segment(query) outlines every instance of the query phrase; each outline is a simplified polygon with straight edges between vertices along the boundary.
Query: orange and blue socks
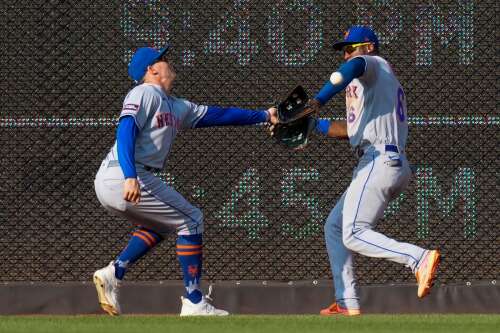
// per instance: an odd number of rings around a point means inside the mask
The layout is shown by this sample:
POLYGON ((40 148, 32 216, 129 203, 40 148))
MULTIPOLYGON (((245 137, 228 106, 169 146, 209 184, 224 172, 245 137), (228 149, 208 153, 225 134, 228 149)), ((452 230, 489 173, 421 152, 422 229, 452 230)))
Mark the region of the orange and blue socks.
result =
POLYGON ((143 256, 163 239, 160 235, 151 230, 139 226, 133 233, 125 249, 120 254, 114 263, 115 269, 115 277, 120 280, 123 279, 128 267, 143 256))
POLYGON ((178 236, 176 249, 178 258, 183 272, 183 277, 186 290, 186 294, 185 297, 189 299, 192 303, 199 303, 202 298, 202 293, 199 286, 201 277, 202 263, 202 237, 201 233, 196 235, 180 235, 178 236))

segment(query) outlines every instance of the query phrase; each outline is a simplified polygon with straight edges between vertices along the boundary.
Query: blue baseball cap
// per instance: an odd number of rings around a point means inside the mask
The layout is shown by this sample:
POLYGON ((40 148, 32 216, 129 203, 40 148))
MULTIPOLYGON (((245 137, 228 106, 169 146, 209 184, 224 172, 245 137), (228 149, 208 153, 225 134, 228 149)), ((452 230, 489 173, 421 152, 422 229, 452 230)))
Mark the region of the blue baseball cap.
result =
POLYGON ((341 50, 344 46, 357 43, 370 42, 374 44, 377 49, 379 45, 378 39, 375 33, 371 28, 364 26, 353 26, 347 30, 344 34, 344 40, 336 43, 332 47, 337 50, 341 50))
POLYGON ((144 76, 146 72, 148 67, 154 63, 164 55, 169 49, 169 44, 164 49, 158 50, 154 48, 148 47, 142 47, 137 49, 132 58, 128 66, 128 73, 131 78, 136 81, 140 81, 144 76))

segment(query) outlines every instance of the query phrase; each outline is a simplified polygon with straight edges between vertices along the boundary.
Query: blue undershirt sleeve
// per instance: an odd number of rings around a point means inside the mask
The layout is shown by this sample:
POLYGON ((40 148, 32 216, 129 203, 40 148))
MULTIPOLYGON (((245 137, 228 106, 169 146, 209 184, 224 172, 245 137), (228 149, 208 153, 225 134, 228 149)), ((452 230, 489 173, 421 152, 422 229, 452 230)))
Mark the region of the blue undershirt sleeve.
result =
POLYGON ((137 134, 139 130, 132 116, 125 116, 121 117, 117 131, 117 142, 118 160, 124 174, 125 179, 128 178, 137 178, 137 175, 135 165, 135 143, 137 134))
POLYGON ((350 82, 355 78, 357 78, 363 75, 365 70, 366 65, 366 61, 361 57, 357 57, 341 65, 337 72, 341 73, 343 80, 340 84, 333 85, 330 80, 326 82, 315 98, 317 100, 323 105, 327 103, 334 95, 345 89, 350 82))
POLYGON ((249 125, 259 123, 266 122, 268 117, 268 112, 263 110, 259 111, 242 109, 235 107, 230 107, 226 108, 217 106, 208 106, 205 114, 197 123, 195 127, 197 128, 217 126, 234 126, 249 125))
POLYGON ((327 135, 330 127, 330 121, 326 119, 318 119, 316 122, 315 130, 320 133, 324 135, 327 135))

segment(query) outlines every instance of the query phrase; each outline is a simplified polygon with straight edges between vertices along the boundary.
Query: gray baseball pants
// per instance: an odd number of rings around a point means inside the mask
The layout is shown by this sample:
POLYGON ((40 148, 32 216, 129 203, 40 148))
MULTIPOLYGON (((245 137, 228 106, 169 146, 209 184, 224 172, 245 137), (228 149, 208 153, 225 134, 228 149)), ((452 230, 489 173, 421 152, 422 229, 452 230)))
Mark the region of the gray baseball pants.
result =
POLYGON ((382 216, 389 202, 398 196, 408 185, 411 173, 408 162, 405 155, 390 151, 386 151, 383 146, 371 146, 365 151, 353 173, 353 177, 351 183, 327 218, 325 226, 325 239, 334 281, 336 302, 342 307, 352 309, 359 309, 359 297, 357 289, 353 264, 353 251, 371 257, 384 258, 408 266, 415 272, 419 262, 425 253, 424 249, 411 244, 399 242, 373 230, 376 226, 377 222, 382 216))
POLYGON ((109 212, 127 219, 134 225, 140 225, 152 230, 163 236, 173 233, 181 235, 199 234, 203 232, 203 216, 200 210, 192 205, 180 194, 151 172, 145 170, 143 165, 135 164, 141 189, 141 197, 138 205, 123 200, 123 192, 124 176, 118 161, 105 159, 95 177, 95 190, 99 201, 109 212))

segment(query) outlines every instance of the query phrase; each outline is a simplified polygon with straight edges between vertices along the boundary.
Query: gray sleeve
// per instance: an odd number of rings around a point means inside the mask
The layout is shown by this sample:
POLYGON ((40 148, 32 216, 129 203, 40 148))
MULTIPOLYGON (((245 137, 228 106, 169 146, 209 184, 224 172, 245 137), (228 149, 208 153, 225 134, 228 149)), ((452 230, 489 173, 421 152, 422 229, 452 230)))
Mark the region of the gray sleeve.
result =
POLYGON ((365 60, 365 70, 362 76, 361 75, 358 79, 365 82, 370 83, 376 80, 377 67, 378 65, 377 61, 373 56, 369 56, 365 55, 363 56, 358 56, 365 60))
POLYGON ((207 106, 203 105, 199 105, 188 101, 186 100, 181 100, 181 101, 185 106, 187 109, 185 115, 183 119, 182 126, 183 129, 192 128, 194 128, 200 119, 206 114, 207 110, 207 106))
POLYGON ((141 129, 143 128, 151 112, 155 112, 155 105, 157 102, 154 95, 146 87, 142 86, 137 86, 130 91, 125 98, 123 104, 122 110, 120 114, 120 118, 127 116, 132 116, 138 128, 141 129))

